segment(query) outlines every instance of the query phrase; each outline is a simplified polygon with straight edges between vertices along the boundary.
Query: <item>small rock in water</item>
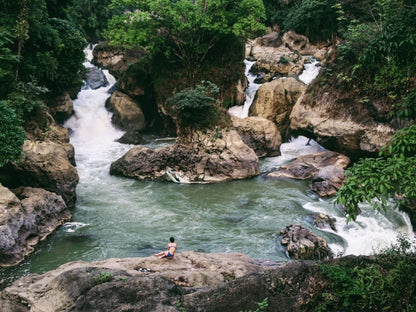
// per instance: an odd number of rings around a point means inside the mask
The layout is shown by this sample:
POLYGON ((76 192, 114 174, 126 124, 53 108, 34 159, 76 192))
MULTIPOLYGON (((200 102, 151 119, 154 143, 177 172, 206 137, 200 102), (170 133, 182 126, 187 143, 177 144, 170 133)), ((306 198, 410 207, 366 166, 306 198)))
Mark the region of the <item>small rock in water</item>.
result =
POLYGON ((321 260, 325 259, 332 258, 332 255, 330 251, 326 241, 309 230, 305 228, 298 224, 295 224, 288 226, 280 232, 281 237, 282 235, 281 244, 286 247, 287 251, 289 257, 296 260, 302 259, 305 260, 321 260))
POLYGON ((314 225, 317 227, 321 229, 328 228, 328 227, 332 229, 333 231, 337 232, 335 224, 336 223, 336 219, 327 215, 323 213, 318 213, 314 215, 314 225))

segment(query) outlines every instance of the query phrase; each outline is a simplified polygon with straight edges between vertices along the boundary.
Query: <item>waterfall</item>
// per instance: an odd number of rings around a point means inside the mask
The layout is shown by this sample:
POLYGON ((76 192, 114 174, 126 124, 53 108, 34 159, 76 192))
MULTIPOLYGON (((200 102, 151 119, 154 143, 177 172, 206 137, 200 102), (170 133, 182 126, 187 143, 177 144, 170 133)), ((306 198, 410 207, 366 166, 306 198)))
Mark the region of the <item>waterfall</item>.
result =
MULTIPOLYGON (((245 101, 243 105, 237 105, 229 108, 228 112, 232 115, 240 118, 244 118, 248 117, 249 110, 254 100, 256 94, 261 85, 262 84, 255 83, 256 75, 254 75, 250 72, 251 68, 255 63, 255 61, 244 60, 245 66, 245 74, 247 78, 248 82, 248 86, 245 91, 245 101)), ((319 62, 314 58, 309 56, 309 63, 305 64, 303 72, 299 75, 299 79, 306 84, 310 84, 317 76, 320 70, 319 62)))
POLYGON ((299 79, 307 85, 311 83, 317 76, 318 75, 321 68, 319 65, 319 61, 318 61, 314 58, 310 56, 309 57, 309 63, 305 64, 303 72, 299 75, 299 79))
POLYGON ((248 117, 249 109, 251 105, 254 100, 256 94, 261 85, 254 82, 257 76, 253 75, 250 71, 251 67, 254 65, 255 61, 244 60, 245 66, 246 64, 245 70, 245 74, 247 78, 248 82, 248 86, 245 91, 245 101, 243 105, 238 106, 234 106, 229 109, 229 113, 234 116, 241 118, 245 118, 248 117))
MULTIPOLYGON (((114 142, 124 133, 111 125, 111 114, 104 107, 106 99, 111 95, 107 92, 116 79, 104 71, 110 86, 94 90, 83 88, 74 102, 75 115, 64 124, 71 129, 71 142, 74 146, 79 178, 76 207, 72 210, 73 220, 63 225, 41 245, 35 253, 6 275, 13 278, 29 273, 42 273, 70 261, 97 261, 109 258, 146 257, 165 248, 168 237, 174 236, 179 246, 179 251, 192 250, 204 252, 241 252, 256 259, 288 261, 287 257, 280 243, 280 231, 290 224, 298 223, 325 239, 334 254, 371 254, 394 243, 398 232, 413 238, 413 229, 406 214, 391 210, 386 213, 377 213, 368 205, 361 205, 362 212, 355 222, 346 223, 345 213, 334 204, 332 199, 322 199, 309 189, 309 182, 287 179, 273 180, 265 179, 263 174, 279 168, 283 164, 302 154, 321 152, 323 148, 317 142, 301 136, 281 145, 282 155, 261 160, 261 175, 257 178, 214 184, 193 184, 139 181, 109 175, 110 164, 128 151, 132 146, 114 142), (322 212, 336 219, 336 230, 315 228, 312 221, 315 212, 322 212)), ((156 148, 169 145, 174 142, 147 137, 149 143, 145 147, 156 148)), ((91 50, 85 52, 91 57, 91 50)), ((5 278, 0 271, 0 279, 5 278)), ((86 62, 87 67, 94 66, 86 62)))

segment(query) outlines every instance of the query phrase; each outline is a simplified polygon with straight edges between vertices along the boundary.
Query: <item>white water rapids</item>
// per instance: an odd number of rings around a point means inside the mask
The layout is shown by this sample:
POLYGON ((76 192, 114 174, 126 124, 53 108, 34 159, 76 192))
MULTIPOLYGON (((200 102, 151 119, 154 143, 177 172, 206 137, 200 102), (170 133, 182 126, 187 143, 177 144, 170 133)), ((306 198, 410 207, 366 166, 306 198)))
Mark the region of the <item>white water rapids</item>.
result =
MULTIPOLYGON (((39 273, 53 269, 66 262, 79 260, 96 261, 111 257, 149 256, 165 247, 170 236, 174 236, 179 246, 178 252, 189 250, 208 252, 242 252, 256 259, 271 260, 289 260, 280 244, 279 231, 291 224, 298 223, 326 239, 334 254, 369 254, 395 243, 398 232, 413 237, 412 227, 406 214, 394 211, 383 214, 376 213, 370 207, 362 206, 363 212, 356 221, 347 224, 344 213, 328 199, 321 199, 309 190, 308 181, 276 180, 265 179, 263 175, 253 179, 217 184, 180 184, 165 182, 142 182, 108 175, 110 164, 128 151, 131 146, 114 142, 124 133, 111 126, 111 115, 104 107, 109 86, 95 90, 83 89, 74 102, 75 115, 64 125, 71 130, 71 142, 75 147, 77 167, 80 179, 77 189, 77 201, 72 222, 67 223, 40 246, 35 254, 13 270, 17 276, 31 272, 39 273), (323 212, 335 218, 337 231, 329 229, 320 230, 313 226, 312 217, 315 212, 323 212)), ((323 147, 303 136, 281 145, 281 156, 263 159, 261 163, 262 174, 268 172, 301 154, 321 151, 323 147)), ((173 143, 149 138, 148 147, 158 147, 173 143)), ((114 78, 105 72, 111 84, 115 82, 114 78)))

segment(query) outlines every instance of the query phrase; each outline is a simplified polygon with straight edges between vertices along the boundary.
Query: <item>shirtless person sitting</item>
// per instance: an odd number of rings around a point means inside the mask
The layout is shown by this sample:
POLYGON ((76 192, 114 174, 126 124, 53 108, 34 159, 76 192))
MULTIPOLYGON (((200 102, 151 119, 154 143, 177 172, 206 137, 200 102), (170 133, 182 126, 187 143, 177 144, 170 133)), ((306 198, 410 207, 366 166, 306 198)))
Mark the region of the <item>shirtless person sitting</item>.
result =
POLYGON ((172 237, 170 237, 170 242, 168 245, 167 251, 163 251, 154 255, 158 257, 160 259, 165 258, 169 259, 173 259, 175 253, 177 248, 177 244, 174 242, 174 238, 172 237))

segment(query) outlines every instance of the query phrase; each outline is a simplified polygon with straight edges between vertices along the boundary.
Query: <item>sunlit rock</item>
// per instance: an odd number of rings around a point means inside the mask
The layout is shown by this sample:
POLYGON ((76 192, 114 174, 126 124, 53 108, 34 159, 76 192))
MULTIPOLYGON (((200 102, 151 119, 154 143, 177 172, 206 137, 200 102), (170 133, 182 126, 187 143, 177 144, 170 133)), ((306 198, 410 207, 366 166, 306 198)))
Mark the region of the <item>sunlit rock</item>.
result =
POLYGON ((276 79, 271 82, 263 84, 258 91, 255 99, 250 109, 249 116, 259 116, 274 122, 277 126, 280 132, 284 135, 289 126, 290 121, 289 117, 293 107, 300 96, 302 95, 306 88, 305 84, 293 78, 289 78, 285 79, 276 79))
POLYGON ((23 145, 22 160, 4 168, 2 168, 4 185, 13 187, 22 186, 28 186, 46 189, 62 196, 66 204, 70 207, 74 207, 76 199, 76 195, 75 191, 79 178, 75 165, 74 149, 72 145, 68 143, 60 144, 48 141, 46 142, 39 142, 26 140, 23 145))
POLYGON ((259 162, 258 157, 252 149, 245 144, 236 130, 217 129, 204 131, 194 131, 185 136, 179 137, 175 144, 165 148, 155 149, 140 147, 135 147, 130 150, 122 157, 111 164, 110 174, 124 176, 142 180, 165 180, 177 182, 222 182, 235 179, 243 179, 259 175, 259 162))
POLYGON ((232 120, 233 127, 235 127, 242 139, 248 146, 254 150, 259 157, 274 156, 280 155, 280 146, 282 142, 281 136, 279 131, 274 123, 262 117, 255 117, 239 118, 233 117, 232 120))

